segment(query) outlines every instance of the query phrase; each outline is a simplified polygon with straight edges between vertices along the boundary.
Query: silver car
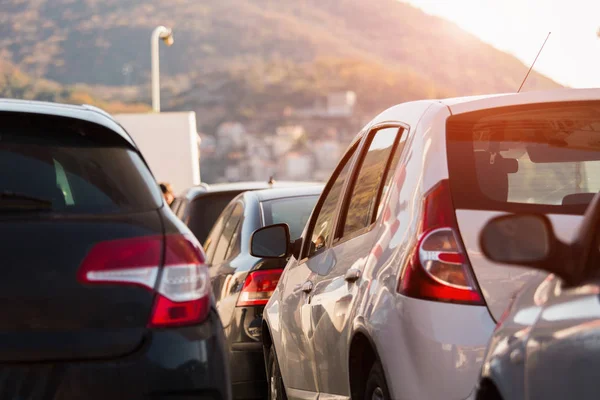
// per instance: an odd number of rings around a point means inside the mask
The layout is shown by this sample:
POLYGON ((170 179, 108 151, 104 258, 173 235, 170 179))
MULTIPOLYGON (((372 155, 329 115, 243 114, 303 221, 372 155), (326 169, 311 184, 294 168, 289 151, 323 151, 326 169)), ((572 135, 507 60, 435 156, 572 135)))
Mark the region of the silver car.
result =
POLYGON ((513 294, 540 273, 533 270, 494 263, 483 257, 479 242, 481 231, 490 219, 509 212, 543 212, 560 221, 556 233, 563 236, 575 231, 590 199, 581 192, 600 192, 600 164, 595 160, 600 151, 593 132, 600 123, 600 90, 568 90, 411 102, 392 107, 372 120, 353 141, 326 186, 300 239, 291 244, 286 225, 269 226, 255 232, 251 245, 254 256, 290 259, 277 287, 265 309, 262 335, 272 398, 309 399, 464 399, 473 396, 488 341, 513 294), (573 149, 586 149, 588 156, 573 157, 573 149))
POLYGON ((556 238, 552 224, 546 216, 533 214, 519 214, 499 217, 489 222, 482 234, 482 248, 486 256, 496 262, 524 265, 552 273, 546 277, 534 280, 517 296, 493 335, 482 369, 476 400, 574 399, 583 400, 597 399, 600 388, 600 383, 597 378, 600 367, 600 254, 599 250, 600 228, 600 194, 597 194, 572 242, 568 244, 556 238))

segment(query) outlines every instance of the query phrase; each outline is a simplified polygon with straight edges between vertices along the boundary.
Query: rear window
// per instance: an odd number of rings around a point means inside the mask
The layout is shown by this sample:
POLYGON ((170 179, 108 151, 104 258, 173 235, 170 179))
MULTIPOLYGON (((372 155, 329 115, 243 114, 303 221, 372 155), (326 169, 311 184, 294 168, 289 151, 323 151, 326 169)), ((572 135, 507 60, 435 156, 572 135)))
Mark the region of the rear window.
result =
POLYGON ((583 214, 592 197, 600 190, 600 101, 557 103, 501 108, 481 111, 450 117, 447 124, 448 154, 451 187, 456 208, 469 209, 576 214, 583 214))
POLYGON ((302 197, 285 198, 274 200, 266 201, 262 203, 265 226, 276 224, 284 223, 289 226, 291 239, 294 240, 300 237, 318 199, 318 196, 300 196, 302 197))
POLYGON ((63 213, 108 213, 152 210, 160 206, 160 193, 151 174, 140 157, 123 138, 110 130, 98 125, 75 119, 29 114, 0 113, 0 211, 9 211, 14 208, 25 209, 44 205, 46 210, 63 213))

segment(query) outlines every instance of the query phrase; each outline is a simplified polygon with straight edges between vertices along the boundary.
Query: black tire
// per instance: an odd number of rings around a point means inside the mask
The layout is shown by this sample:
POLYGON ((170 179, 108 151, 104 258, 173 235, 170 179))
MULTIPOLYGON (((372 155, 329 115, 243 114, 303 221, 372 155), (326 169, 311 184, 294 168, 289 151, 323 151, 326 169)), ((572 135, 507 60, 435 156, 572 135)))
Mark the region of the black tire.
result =
POLYGON ((268 400, 287 400, 287 397, 280 369, 275 351, 273 344, 269 349, 268 362, 268 380, 267 384, 268 390, 268 400))
POLYGON ((364 400, 391 400, 391 398, 384 374, 383 369, 379 361, 376 361, 370 371, 365 388, 364 400))

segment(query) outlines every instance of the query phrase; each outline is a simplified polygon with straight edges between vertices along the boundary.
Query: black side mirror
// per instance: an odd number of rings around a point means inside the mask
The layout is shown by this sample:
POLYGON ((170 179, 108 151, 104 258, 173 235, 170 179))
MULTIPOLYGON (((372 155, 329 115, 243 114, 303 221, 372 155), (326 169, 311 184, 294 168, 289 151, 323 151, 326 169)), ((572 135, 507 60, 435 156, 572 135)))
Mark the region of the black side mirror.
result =
POLYGON ((512 265, 526 266, 552 273, 560 277, 568 283, 573 283, 573 260, 571 248, 556 238, 552 225, 548 218, 544 215, 526 214, 516 214, 497 217, 488 222, 482 231, 480 238, 480 246, 484 254, 489 260, 500 263, 512 265))
POLYGON ((509 264, 517 264, 526 265, 540 263, 546 261, 550 256, 554 242, 556 241, 550 221, 545 216, 529 215, 509 215, 492 219, 484 228, 481 235, 481 247, 486 257, 492 261, 509 264))
POLYGON ((250 241, 250 254, 255 257, 264 258, 280 258, 285 259, 291 254, 290 232, 287 224, 277 224, 261 228, 255 231, 252 235, 250 241))

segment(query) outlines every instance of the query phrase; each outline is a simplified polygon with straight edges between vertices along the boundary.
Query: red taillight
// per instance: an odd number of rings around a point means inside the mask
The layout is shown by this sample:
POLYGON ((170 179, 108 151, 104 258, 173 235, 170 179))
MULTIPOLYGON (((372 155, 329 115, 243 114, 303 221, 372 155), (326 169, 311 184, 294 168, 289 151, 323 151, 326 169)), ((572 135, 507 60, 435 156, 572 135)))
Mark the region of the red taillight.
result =
POLYGON ((246 279, 238 300, 237 306, 249 306, 266 305, 276 288, 283 271, 282 269, 275 269, 273 270, 264 270, 251 272, 246 279))
POLYGON ((407 296, 435 301, 480 305, 484 304, 481 296, 476 286, 467 257, 460 242, 448 181, 444 180, 432 189, 425 197, 423 208, 423 213, 416 247, 407 265, 404 269, 398 287, 399 292, 407 296))
POLYGON ((152 327, 168 327, 194 324, 202 321, 207 317, 210 307, 210 289, 208 272, 204 262, 205 258, 202 250, 195 240, 183 235, 169 235, 165 236, 151 236, 102 242, 95 245, 85 258, 78 272, 78 281, 87 284, 130 284, 140 286, 156 292, 156 300, 149 324, 152 327), (159 281, 160 266, 164 244, 164 267, 159 281))

